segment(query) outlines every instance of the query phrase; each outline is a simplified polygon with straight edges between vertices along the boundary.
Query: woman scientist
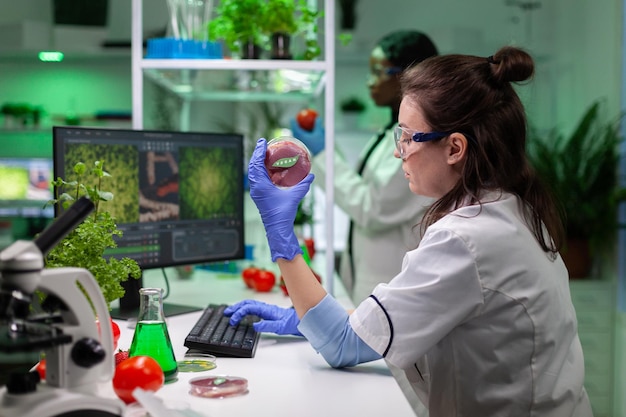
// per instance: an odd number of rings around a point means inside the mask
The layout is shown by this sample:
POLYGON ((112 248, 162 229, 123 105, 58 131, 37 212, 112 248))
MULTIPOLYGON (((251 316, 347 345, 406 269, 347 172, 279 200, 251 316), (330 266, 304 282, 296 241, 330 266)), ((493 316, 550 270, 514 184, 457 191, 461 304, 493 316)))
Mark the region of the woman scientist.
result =
MULTIPOLYGON (((356 169, 342 157, 338 151, 334 151, 334 172, 335 204, 348 215, 350 222, 345 250, 341 256, 338 272, 348 293, 355 304, 364 300, 378 283, 387 281, 399 273, 404 253, 418 245, 420 239, 412 230, 433 200, 407 192, 401 161, 393 158, 393 129, 397 124, 401 97, 399 77, 404 70, 428 57, 437 55, 437 49, 429 37, 421 32, 412 30, 398 30, 383 36, 372 50, 370 55, 367 85, 371 97, 376 106, 389 108, 390 119, 380 133, 370 138, 358 159, 356 169)), ((317 118, 313 132, 306 132, 292 119, 291 126, 294 136, 303 141, 315 156, 312 162, 312 171, 317 178, 317 184, 324 188, 325 176, 324 130, 321 119, 317 118)))
POLYGON ((260 138, 250 162, 251 195, 258 208, 265 227, 273 260, 278 263, 295 309, 284 309, 254 301, 243 301, 229 309, 233 323, 249 312, 262 317, 257 330, 288 334, 301 332, 332 367, 344 367, 381 358, 403 370, 433 417, 446 416, 593 416, 584 386, 584 361, 568 284, 568 273, 558 252, 564 235, 558 210, 529 165, 525 152, 526 120, 523 106, 511 83, 528 80, 535 70, 532 58, 520 48, 504 47, 488 58, 463 55, 447 55, 427 59, 402 75, 403 95, 395 137, 395 157, 400 158, 411 192, 436 199, 423 218, 421 244, 404 256, 402 271, 388 283, 380 284, 350 315, 323 289, 304 262, 292 226, 298 202, 308 192, 313 174, 288 191, 274 188, 263 166, 266 142, 260 138))

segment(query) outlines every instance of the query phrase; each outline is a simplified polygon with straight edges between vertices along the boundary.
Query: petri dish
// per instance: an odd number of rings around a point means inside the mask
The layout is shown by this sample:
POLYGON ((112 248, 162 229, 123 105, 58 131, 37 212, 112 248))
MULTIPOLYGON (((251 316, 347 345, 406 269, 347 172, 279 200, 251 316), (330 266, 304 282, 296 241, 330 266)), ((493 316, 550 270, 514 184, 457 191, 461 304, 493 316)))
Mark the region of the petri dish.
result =
POLYGON ((288 136, 281 136, 268 141, 265 162, 265 166, 271 180, 276 186, 283 188, 291 187, 297 184, 308 175, 311 169, 311 154, 309 150, 302 142, 295 138, 288 136))
POLYGON ((177 361, 178 372, 199 372, 211 370, 217 368, 216 362, 216 358, 214 355, 197 353, 192 354, 186 353, 183 359, 177 361))
POLYGON ((218 376, 204 377, 200 377, 194 378, 189 381, 190 385, 190 394, 198 397, 209 398, 224 398, 248 394, 248 383, 247 379, 235 376, 219 375, 218 376))

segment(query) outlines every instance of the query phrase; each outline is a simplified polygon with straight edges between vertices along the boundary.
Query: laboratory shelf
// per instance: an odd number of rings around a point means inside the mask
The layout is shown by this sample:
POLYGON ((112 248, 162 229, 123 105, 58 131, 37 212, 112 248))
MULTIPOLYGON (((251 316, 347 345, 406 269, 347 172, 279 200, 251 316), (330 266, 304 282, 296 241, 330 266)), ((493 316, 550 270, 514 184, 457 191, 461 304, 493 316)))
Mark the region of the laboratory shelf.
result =
MULTIPOLYGON (((297 60, 235 59, 153 59, 144 57, 143 8, 144 0, 132 0, 131 65, 132 69, 133 129, 143 129, 144 95, 144 79, 156 83, 182 98, 180 108, 181 130, 189 129, 190 104, 199 101, 226 101, 237 102, 260 101, 272 102, 281 101, 304 101, 323 96, 324 120, 325 126, 334 126, 335 62, 335 0, 307 0, 319 4, 324 12, 321 31, 324 35, 323 59, 315 61, 297 60)), ((326 252, 334 253, 333 239, 334 229, 334 178, 332 152, 327 152, 325 162, 326 167, 325 192, 325 216, 326 252)), ((326 256, 326 277, 334 276, 334 256, 326 256)), ((334 135, 325 135, 325 149, 334 149, 334 135)), ((333 280, 329 279, 325 281, 326 290, 333 295, 333 280)))
POLYGON ((326 71, 330 64, 325 61, 284 60, 242 59, 143 59, 140 64, 142 69, 148 69, 152 68, 167 69, 230 70, 242 69, 253 70, 309 70, 326 71))
POLYGON ((226 70, 222 69, 216 70, 202 70, 153 68, 142 71, 146 78, 168 90, 185 100, 206 101, 245 101, 292 102, 307 101, 322 94, 324 90, 326 77, 324 72, 282 69, 278 70, 254 70, 248 69, 226 70))

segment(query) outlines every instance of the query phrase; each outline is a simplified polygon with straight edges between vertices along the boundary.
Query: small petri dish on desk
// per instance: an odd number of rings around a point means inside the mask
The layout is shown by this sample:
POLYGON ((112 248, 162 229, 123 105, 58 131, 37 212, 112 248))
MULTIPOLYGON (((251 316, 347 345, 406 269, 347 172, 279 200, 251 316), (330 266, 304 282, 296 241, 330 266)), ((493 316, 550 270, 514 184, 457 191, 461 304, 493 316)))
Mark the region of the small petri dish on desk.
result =
POLYGON ((190 385, 190 389, 189 393, 194 396, 206 398, 224 398, 248 394, 248 380, 242 377, 219 375, 221 376, 202 377, 194 378, 189 381, 190 385))
POLYGON ((210 354, 196 353, 186 353, 184 358, 178 361, 177 362, 178 372, 199 372, 211 370, 217 368, 216 361, 216 357, 210 354))

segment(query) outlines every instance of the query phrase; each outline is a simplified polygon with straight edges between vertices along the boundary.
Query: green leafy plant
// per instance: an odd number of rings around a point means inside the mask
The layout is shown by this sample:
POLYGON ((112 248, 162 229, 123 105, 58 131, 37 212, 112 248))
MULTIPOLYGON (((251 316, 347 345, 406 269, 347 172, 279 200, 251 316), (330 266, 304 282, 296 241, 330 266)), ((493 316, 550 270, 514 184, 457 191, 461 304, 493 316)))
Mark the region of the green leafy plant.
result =
MULTIPOLYGON (((293 0, 268 0, 265 4, 264 17, 262 21, 262 25, 263 29, 266 34, 279 33, 290 34, 294 34, 300 30, 300 20, 296 13, 302 8, 302 3, 297 3, 293 0)), ((306 3, 304 3, 304 8, 306 11, 306 3)))
POLYGON ((352 96, 345 99, 340 102, 340 107, 341 111, 345 112, 349 112, 360 113, 366 110, 366 106, 365 102, 358 97, 352 96))
POLYGON ((233 52, 241 50, 244 44, 250 42, 259 46, 268 42, 263 30, 262 21, 259 17, 263 15, 265 8, 265 0, 221 0, 215 10, 216 16, 209 22, 207 27, 209 40, 214 41, 223 40, 226 46, 233 52))
POLYGON ((282 33, 294 36, 304 35, 305 48, 304 59, 312 59, 320 55, 321 49, 317 40, 317 21, 322 12, 309 7, 306 0, 221 0, 215 10, 217 15, 207 24, 208 38, 213 41, 222 40, 231 51, 239 51, 246 43, 251 42, 267 50, 269 38, 273 33, 282 33))
POLYGON ((547 185, 550 186, 563 207, 566 223, 567 239, 583 239, 589 241, 592 252, 598 254, 613 246, 617 234, 618 224, 617 211, 619 203, 625 199, 626 191, 619 184, 618 172, 619 168, 619 147, 623 140, 619 130, 621 116, 608 122, 602 120, 601 102, 597 101, 588 108, 571 135, 566 136, 554 129, 543 135, 531 128, 528 145, 528 153, 531 163, 547 185))
POLYGON ((264 33, 269 36, 273 34, 286 34, 293 37, 298 36, 303 36, 305 40, 305 50, 303 58, 307 60, 311 60, 321 54, 321 49, 317 40, 318 27, 317 23, 318 19, 322 14, 320 11, 310 8, 306 0, 267 0, 265 6, 261 21, 264 33))
POLYGON ((52 182, 55 192, 55 198, 47 203, 65 209, 69 208, 74 201, 83 196, 87 196, 95 205, 94 212, 72 231, 55 247, 48 254, 45 259, 46 268, 63 267, 77 267, 87 269, 94 276, 100 287, 107 304, 123 296, 125 291, 120 284, 130 278, 137 279, 141 277, 141 271, 137 263, 129 258, 116 259, 110 256, 107 260, 104 256, 106 250, 117 246, 113 236, 122 236, 122 231, 118 229, 114 218, 100 206, 114 198, 113 193, 102 190, 102 181, 111 175, 104 170, 104 165, 102 161, 96 161, 90 170, 84 163, 80 162, 73 167, 74 179, 67 181, 59 177, 52 182), (94 183, 88 184, 89 180, 94 183))
POLYGON ((13 119, 21 125, 25 126, 29 124, 38 125, 44 112, 41 106, 35 106, 25 103, 5 103, 0 108, 0 114, 4 115, 4 117, 13 119))

